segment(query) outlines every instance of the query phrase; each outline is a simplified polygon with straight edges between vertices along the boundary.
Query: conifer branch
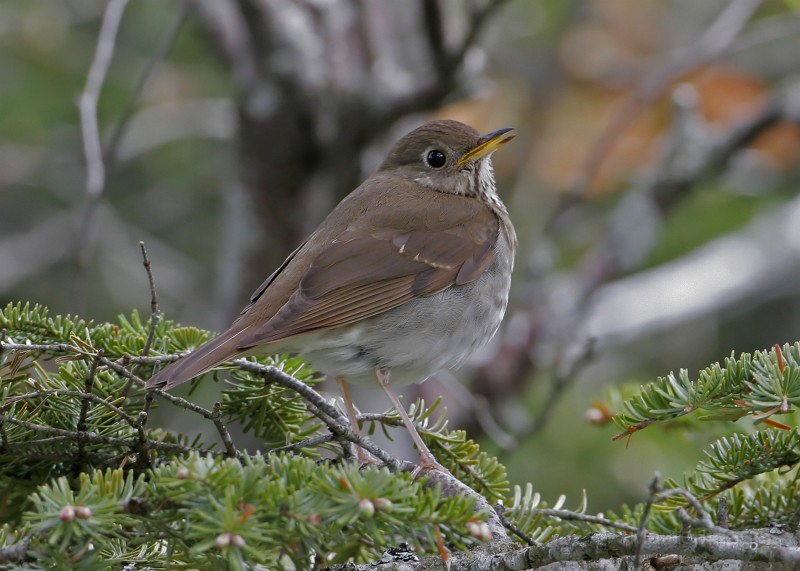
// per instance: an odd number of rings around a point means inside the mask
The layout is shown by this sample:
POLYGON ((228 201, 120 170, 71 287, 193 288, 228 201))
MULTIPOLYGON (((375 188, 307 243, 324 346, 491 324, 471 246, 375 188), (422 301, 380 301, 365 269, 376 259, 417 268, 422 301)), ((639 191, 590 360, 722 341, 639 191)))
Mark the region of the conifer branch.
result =
MULTIPOLYGON (((208 340, 209 333, 160 319, 154 327, 135 312, 116 323, 92 324, 71 316, 50 318, 44 308, 16 303, 0 310, 4 341, 0 347, 0 373, 5 391, 0 409, 0 478, 16 482, 9 505, 36 505, 23 519, 34 530, 29 549, 42 549, 41 540, 69 530, 84 529, 79 546, 60 534, 53 544, 73 561, 83 560, 88 539, 113 560, 116 554, 149 553, 149 563, 162 561, 164 543, 198 567, 262 562, 277 568, 270 545, 303 544, 308 553, 337 553, 330 562, 376 558, 389 542, 411 537, 424 550, 435 551, 442 540, 456 552, 491 537, 491 546, 507 545, 513 535, 535 548, 557 535, 636 531, 642 556, 652 560, 653 531, 669 535, 706 533, 740 542, 742 529, 770 524, 787 526, 800 510, 800 481, 791 475, 800 463, 800 429, 779 429, 774 418, 793 412, 800 349, 795 345, 726 360, 724 366, 712 365, 693 379, 685 372, 658 380, 622 402, 621 427, 691 419, 701 422, 747 417, 764 429, 749 435, 733 434, 718 439, 681 486, 669 480, 654 487, 647 503, 606 515, 587 514, 585 497, 577 509, 565 509, 563 496, 550 506, 529 485, 510 492, 505 468, 459 431, 450 431, 437 401, 430 406, 419 400, 409 407, 410 416, 437 457, 459 478, 433 472, 417 483, 398 461, 368 439, 354 435, 342 413, 313 387, 320 379, 298 358, 281 356, 235 361, 208 375, 227 379, 220 403, 209 409, 168 393, 143 390, 149 371, 208 340), (224 442, 220 450, 147 425, 152 399, 183 408, 213 424, 224 442), (363 469, 346 460, 345 449, 330 445, 338 441, 362 446, 395 470, 363 469), (264 443, 264 456, 239 452, 227 427, 235 419, 264 443), (120 526, 142 532, 128 548, 117 545, 120 526), (132 489, 148 522, 129 520, 132 489), (342 464, 313 461, 324 450, 342 464), (146 475, 147 493, 127 475, 146 475), (270 512, 298 519, 292 524, 265 516, 270 512), (154 337, 150 355, 141 356, 151 330, 154 337), (82 482, 77 487, 59 478, 77 474, 82 482), (85 507, 94 515, 85 520, 76 515, 85 507), (177 532, 191 518, 192 533, 177 532), (202 505, 180 499, 208 497, 202 505), (98 472, 109 465, 121 468, 118 472, 98 472), (123 397, 120 391, 126 383, 132 390, 123 397), (413 521, 425 522, 423 526, 402 527, 413 521), (57 370, 42 361, 55 360, 57 370)), ((398 424, 395 413, 359 414, 359 421, 388 426, 398 424)), ((791 562, 795 552, 777 550, 763 556, 791 562)), ((616 549, 617 536, 607 534, 607 549, 616 549)))

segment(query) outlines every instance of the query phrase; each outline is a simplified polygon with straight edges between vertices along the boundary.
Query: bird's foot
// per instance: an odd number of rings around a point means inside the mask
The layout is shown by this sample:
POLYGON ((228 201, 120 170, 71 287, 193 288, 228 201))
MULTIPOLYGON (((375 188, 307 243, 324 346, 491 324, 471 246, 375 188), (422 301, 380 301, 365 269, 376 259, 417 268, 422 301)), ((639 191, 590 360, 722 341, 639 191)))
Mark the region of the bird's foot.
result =
POLYGON ((384 464, 369 452, 360 446, 356 446, 357 452, 357 459, 360 467, 362 468, 367 466, 376 465, 382 465, 384 464))
POLYGON ((454 477, 450 471, 438 462, 430 452, 426 450, 427 454, 424 453, 420 454, 420 459, 416 467, 412 472, 412 477, 415 479, 421 475, 425 474, 431 471, 439 472, 448 476, 454 477))

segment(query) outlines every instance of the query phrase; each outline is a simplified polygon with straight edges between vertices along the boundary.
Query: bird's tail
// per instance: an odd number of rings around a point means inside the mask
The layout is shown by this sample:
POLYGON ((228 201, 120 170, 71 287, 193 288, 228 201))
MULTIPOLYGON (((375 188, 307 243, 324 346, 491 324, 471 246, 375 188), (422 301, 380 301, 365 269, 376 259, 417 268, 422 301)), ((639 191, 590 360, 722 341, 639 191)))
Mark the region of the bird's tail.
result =
POLYGON ((147 389, 155 389, 169 390, 207 371, 223 362, 241 356, 245 351, 238 347, 238 339, 243 330, 238 328, 227 330, 186 356, 162 370, 148 380, 146 384, 147 389))

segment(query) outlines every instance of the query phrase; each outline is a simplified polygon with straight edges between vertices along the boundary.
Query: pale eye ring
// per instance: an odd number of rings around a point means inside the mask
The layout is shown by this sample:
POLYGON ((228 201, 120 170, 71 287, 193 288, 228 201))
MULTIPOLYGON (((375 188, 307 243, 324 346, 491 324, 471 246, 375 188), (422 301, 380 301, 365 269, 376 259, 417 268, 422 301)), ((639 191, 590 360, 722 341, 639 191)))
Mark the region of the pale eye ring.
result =
POLYGON ((428 152, 426 157, 426 161, 429 166, 436 169, 442 168, 446 163, 447 159, 445 153, 437 149, 433 149, 428 152))

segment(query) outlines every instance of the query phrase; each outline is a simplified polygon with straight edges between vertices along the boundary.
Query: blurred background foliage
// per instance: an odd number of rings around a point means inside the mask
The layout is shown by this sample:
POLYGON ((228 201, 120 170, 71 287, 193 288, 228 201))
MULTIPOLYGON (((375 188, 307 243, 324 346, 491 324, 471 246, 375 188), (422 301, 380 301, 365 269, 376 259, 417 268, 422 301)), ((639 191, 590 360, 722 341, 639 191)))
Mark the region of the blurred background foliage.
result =
MULTIPOLYGON (((218 330, 231 321, 252 291, 342 197, 374 169, 389 143, 427 118, 457 118, 484 132, 514 125, 520 136, 494 158, 498 181, 521 239, 513 295, 502 335, 465 370, 442 374, 407 393, 431 400, 444 393, 452 424, 478 437, 508 465, 512 483, 531 481, 547 499, 565 492, 576 506, 586 488, 590 512, 642 500, 655 470, 677 479, 701 457, 701 448, 718 435, 707 430, 645 430, 629 443, 613 442, 602 393, 607 385, 644 382, 684 366, 693 371, 728 355, 800 339, 800 201, 797 196, 800 137, 797 121, 781 116, 725 161, 695 173, 687 183, 652 192, 652 179, 690 172, 713 141, 795 94, 800 64, 800 16, 795 3, 781 0, 512 0, 491 2, 356 0, 258 1, 131 0, 125 9, 96 112, 106 153, 106 178, 98 201, 89 198, 78 100, 85 87, 107 2, 96 0, 5 0, 0 6, 0 302, 23 300, 100 321, 149 306, 149 292, 138 243, 147 243, 162 311, 178 322, 218 330)), ((388 408, 378 391, 356 396, 365 411, 388 408)), ((219 399, 219 388, 208 382, 199 398, 219 399)))

